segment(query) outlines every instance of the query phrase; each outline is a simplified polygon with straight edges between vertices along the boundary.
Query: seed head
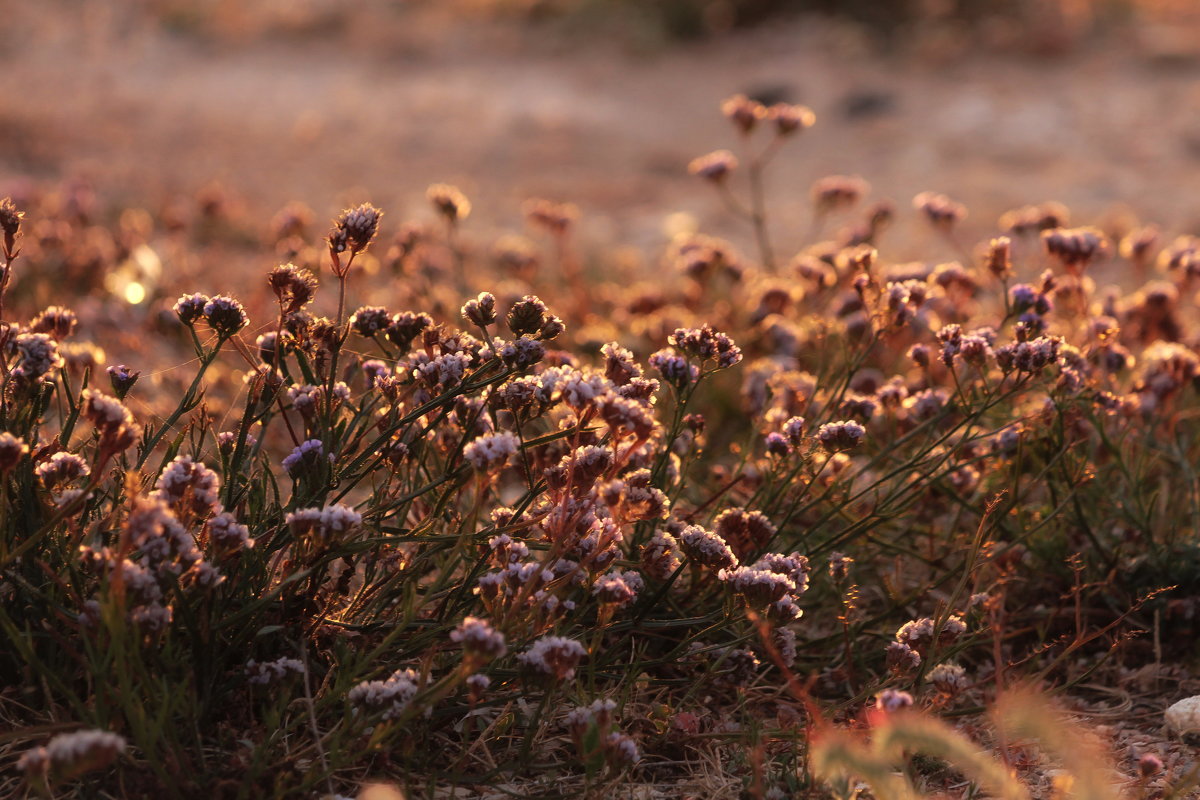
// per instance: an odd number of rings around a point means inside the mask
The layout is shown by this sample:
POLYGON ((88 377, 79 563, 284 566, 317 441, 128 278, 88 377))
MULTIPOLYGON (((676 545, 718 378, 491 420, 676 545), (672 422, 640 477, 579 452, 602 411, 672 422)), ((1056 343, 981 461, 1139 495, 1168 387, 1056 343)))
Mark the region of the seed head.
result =
POLYGON ((855 448, 865 438, 866 430, 862 425, 854 421, 838 421, 824 424, 818 429, 817 436, 819 442, 826 451, 832 453, 845 451, 855 448))
POLYGON ((450 223, 456 223, 467 218, 471 210, 471 205, 468 199, 457 187, 446 184, 434 184, 428 188, 426 195, 436 211, 450 223))
POLYGON ((6 197, 0 201, 0 232, 3 236, 4 255, 10 260, 16 255, 15 244, 16 239, 20 232, 21 221, 24 216, 24 212, 18 210, 10 197, 6 197))
POLYGON ((0 475, 6 474, 15 468, 30 451, 29 446, 20 438, 8 432, 1 432, 0 437, 0 475))
POLYGON ((505 637, 500 633, 494 630, 490 623, 484 619, 468 616, 463 621, 450 635, 451 640, 462 645, 464 652, 468 655, 481 659, 485 662, 503 656, 507 651, 505 637))
POLYGON ((476 298, 468 301, 461 307, 461 314, 467 321, 479 328, 484 328, 494 323, 497 319, 496 308, 496 299, 494 295, 488 292, 481 292, 476 298))
POLYGON ((816 118, 812 110, 805 106, 785 103, 777 103, 767 108, 766 119, 775 125, 777 133, 782 136, 788 136, 811 127, 815 124, 816 118))
POLYGON ((140 372, 131 370, 124 364, 115 366, 109 366, 107 370, 113 390, 118 400, 124 400, 130 390, 140 377, 140 372))
POLYGON ((354 208, 344 210, 335 221, 335 226, 327 240, 331 253, 335 260, 335 268, 340 270, 340 261, 337 256, 347 251, 353 256, 365 251, 376 236, 382 212, 369 204, 365 203, 354 208))
POLYGON ((723 101, 721 105, 721 111, 734 125, 742 134, 748 134, 754 129, 758 122, 766 118, 768 114, 767 109, 760 103, 747 97, 743 94, 737 94, 723 101))
POLYGON ((579 642, 568 638, 548 635, 537 639, 529 649, 517 656, 517 660, 533 673, 553 677, 559 680, 569 680, 574 676, 575 670, 582 658, 587 655, 587 651, 579 642))
POLYGON ((69 337, 75 330, 78 320, 76 314, 69 309, 58 306, 50 306, 34 317, 30 324, 29 331, 37 333, 45 333, 59 340, 69 337))
POLYGON ((833 175, 816 180, 811 189, 812 197, 818 213, 823 214, 848 208, 859 202, 870 190, 869 184, 861 178, 856 176, 833 175))
POLYGON ((548 309, 545 303, 533 295, 527 295, 513 305, 506 318, 507 325, 514 335, 530 335, 539 333, 547 321, 548 309))
POLYGON ((317 278, 311 271, 297 267, 289 263, 274 267, 268 275, 268 282, 279 301, 282 311, 286 315, 299 310, 312 301, 318 284, 317 278))
POLYGON ((216 334, 222 338, 228 338, 235 334, 249 323, 248 317, 240 302, 231 297, 223 295, 213 296, 204 306, 203 313, 206 321, 216 334))
POLYGON ((560 203, 545 199, 533 198, 523 203, 523 211, 530 222, 556 235, 563 235, 579 218, 579 208, 572 203, 560 203))
POLYGON ((732 171, 738 167, 738 159, 729 150, 718 150, 693 159, 688 166, 688 173, 714 183, 720 183, 726 180, 732 171))
POLYGON ((936 228, 948 230, 967 216, 967 209, 961 204, 952 200, 944 194, 928 191, 918 194, 913 201, 914 207, 925 216, 928 221, 936 228))

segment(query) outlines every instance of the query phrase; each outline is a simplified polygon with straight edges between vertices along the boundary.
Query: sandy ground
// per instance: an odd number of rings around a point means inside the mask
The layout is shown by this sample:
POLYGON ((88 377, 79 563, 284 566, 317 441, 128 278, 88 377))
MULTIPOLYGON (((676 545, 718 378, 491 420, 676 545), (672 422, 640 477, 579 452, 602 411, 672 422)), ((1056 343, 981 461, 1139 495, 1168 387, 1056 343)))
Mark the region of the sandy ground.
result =
POLYGON ((591 237, 649 246, 659 243, 665 213, 690 211, 706 226, 729 232, 720 203, 685 173, 695 155, 735 143, 716 105, 732 92, 777 88, 816 110, 819 125, 783 151, 770 177, 775 233, 784 252, 799 246, 809 218, 808 189, 814 178, 835 173, 859 174, 908 213, 910 197, 924 189, 942 190, 970 206, 969 234, 986 236, 1001 210, 1053 198, 1069 204, 1080 222, 1129 208, 1177 233, 1200 227, 1200 61, 1151 59, 1134 39, 1083 44, 1056 58, 960 53, 952 57, 888 57, 851 30, 828 23, 796 20, 693 44, 634 51, 624 44, 579 38, 551 41, 536 31, 481 25, 422 31, 397 10, 331 36, 204 37, 78 4, 63 4, 63 15, 16 13, 0 44, 0 183, 87 174, 108 199, 152 204, 216 179, 264 216, 298 198, 324 215, 351 201, 372 200, 397 217, 428 216, 422 192, 433 181, 456 182, 474 199, 476 227, 520 226, 520 201, 534 194, 579 202, 591 237))

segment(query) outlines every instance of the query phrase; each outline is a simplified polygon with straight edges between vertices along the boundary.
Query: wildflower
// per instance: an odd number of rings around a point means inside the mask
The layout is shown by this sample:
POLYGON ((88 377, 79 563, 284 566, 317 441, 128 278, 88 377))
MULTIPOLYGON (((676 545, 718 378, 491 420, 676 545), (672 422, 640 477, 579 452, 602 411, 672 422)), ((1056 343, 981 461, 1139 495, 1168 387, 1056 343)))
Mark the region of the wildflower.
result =
POLYGON ((205 523, 204 530, 209 541, 219 550, 234 552, 255 547, 255 540, 249 536, 249 528, 245 525, 238 523, 233 515, 228 512, 219 512, 210 517, 205 523))
POLYGON ((190 327, 196 324, 196 320, 204 316, 204 307, 209 305, 209 296, 204 294, 197 294, 183 295, 175 302, 174 311, 180 322, 190 327))
POLYGON ((156 572, 181 575, 202 559, 193 537, 178 520, 170 508, 159 497, 151 496, 136 499, 125 521, 125 532, 131 542, 156 572))
POLYGON ((643 572, 658 580, 667 580, 680 567, 679 545, 675 537, 666 531, 658 530, 642 548, 641 559, 641 564, 643 572))
POLYGON ((992 239, 989 243, 984 260, 984 265, 992 275, 1000 279, 1006 279, 1012 274, 1011 253, 1011 241, 1006 235, 992 239))
POLYGON ((364 203, 354 208, 344 210, 335 221, 333 230, 327 239, 335 273, 341 275, 342 265, 339 257, 341 253, 349 252, 352 258, 367 249, 376 236, 382 212, 369 204, 364 203))
POLYGON ((949 697, 956 697, 968 688, 969 684, 964 667, 952 664, 939 664, 929 671, 928 679, 940 693, 949 697))
POLYGON ((644 521, 665 518, 669 509, 669 501, 662 491, 651 485, 652 475, 650 469, 640 469, 625 475, 621 478, 608 482, 599 488, 600 496, 613 512, 615 517, 626 522, 644 521))
POLYGON ((721 570, 717 576, 725 582, 737 593, 743 596, 749 606, 755 608, 763 608, 781 599, 796 589, 795 583, 788 576, 760 568, 743 566, 730 570, 721 570))
POLYGON ((157 482, 154 496, 174 507, 177 513, 188 512, 202 519, 222 509, 219 500, 220 480, 217 474, 203 464, 195 461, 190 455, 179 455, 163 471, 157 482))
POLYGON ((124 364, 116 366, 109 366, 107 370, 112 388, 118 400, 124 400, 130 390, 140 377, 141 372, 131 370, 124 364))
POLYGON ((1094 259, 1108 250, 1108 243, 1103 233, 1094 228, 1056 228, 1042 232, 1042 242, 1048 253, 1058 259, 1063 266, 1069 273, 1077 275, 1094 259))
POLYGON ((508 366, 520 369, 525 369, 543 360, 545 356, 545 345, 539 340, 522 337, 515 340, 503 343, 497 351, 502 361, 508 366))
POLYGON ((451 640, 462 645, 464 653, 486 662, 503 656, 507 651, 504 635, 493 629, 487 621, 479 618, 468 616, 463 621, 450 635, 451 640))
POLYGON ((647 441, 657 428, 657 423, 651 409, 633 400, 610 394, 600 398, 596 405, 601 419, 616 433, 621 435, 632 434, 640 441, 647 441))
POLYGON ((816 180, 811 189, 811 194, 818 213, 825 214, 847 208, 855 204, 870 191, 870 186, 865 180, 856 176, 833 175, 816 180))
POLYGON ((559 203, 544 199, 533 198, 523 204, 523 212, 531 222, 544 228, 557 235, 563 234, 579 217, 579 209, 573 203, 559 203))
POLYGON ((270 662, 259 662, 252 659, 246 663, 245 668, 248 683, 263 686, 283 680, 290 674, 302 674, 306 671, 303 662, 293 658, 282 657, 270 662))
POLYGON ((611 732, 604 741, 608 762, 613 769, 619 769, 636 764, 641 758, 638 748, 633 739, 626 735, 618 732, 611 732))
POLYGON ((849 450, 858 446, 866 435, 866 429, 856 421, 839 421, 824 424, 817 430, 817 438, 821 445, 827 452, 834 453, 849 450))
POLYGON ((742 358, 741 351, 728 335, 715 331, 708 324, 697 328, 678 328, 668 338, 668 343, 687 355, 702 361, 711 360, 715 361, 719 369, 728 368, 740 362, 742 358))
POLYGON ((64 362, 60 354, 56 340, 46 333, 23 333, 16 336, 15 342, 18 354, 18 362, 11 372, 12 377, 30 383, 34 383, 49 375, 53 370, 61 368, 64 362))
POLYGON ((996 360, 1001 369, 1006 372, 1016 371, 1034 374, 1038 373, 1047 366, 1056 362, 1062 342, 1061 337, 1047 337, 1043 336, 1035 339, 1002 346, 995 351, 996 360))
POLYGON ((483 693, 490 687, 491 681, 489 677, 482 673, 476 673, 469 676, 466 680, 467 687, 473 702, 478 702, 483 693))
POLYGON ((511 308, 506 318, 507 325, 515 336, 538 334, 547 320, 548 308, 538 297, 531 295, 526 295, 511 308))
POLYGON ((814 126, 816 119, 815 114, 807 106, 784 103, 776 103, 767 108, 766 119, 775 124, 778 135, 787 136, 814 126))
POLYGON ((922 659, 919 653, 906 643, 895 641, 888 644, 885 653, 885 663, 889 671, 894 675, 900 677, 912 674, 919 668, 922 659))
POLYGON ((434 321, 429 314, 422 312, 400 312, 393 316, 385 332, 387 340, 397 347, 403 352, 407 352, 417 337, 434 326, 434 321))
POLYGON ((804 593, 808 587, 808 576, 811 568, 807 557, 794 553, 786 555, 778 553, 766 553, 753 564, 754 568, 769 571, 786 576, 793 582, 794 586, 790 593, 797 595, 804 593))
POLYGON ((776 535, 776 528, 762 512, 735 507, 723 510, 713 521, 713 528, 716 535, 726 542, 740 558, 752 552, 760 550, 776 535))
POLYGON ((714 183, 722 183, 738 165, 738 159, 728 150, 718 150, 693 159, 689 164, 688 169, 689 174, 700 177, 714 183))
POLYGON ((907 692, 890 689, 885 689, 876 695, 875 709, 888 713, 895 713, 912 707, 914 701, 912 695, 907 692))
POLYGON ((783 434, 776 432, 771 432, 764 438, 764 447, 767 454, 774 457, 781 458, 786 458, 791 452, 792 447, 788 439, 783 434))
MULTIPOLYGON (((304 442, 293 450, 288 456, 283 459, 282 466, 290 477, 297 478, 314 469, 320 467, 322 458, 324 454, 324 443, 318 439, 311 439, 304 442)), ((333 458, 331 453, 326 459, 331 463, 333 458)))
POLYGON ((468 462, 479 472, 491 472, 503 468, 510 458, 520 450, 520 441, 515 435, 505 432, 483 435, 465 446, 463 450, 463 457, 468 462))
POLYGON ((471 204, 464 194, 456 187, 446 184, 434 184, 427 189, 426 196, 436 211, 448 221, 454 223, 465 219, 469 216, 471 209, 471 204))
POLYGON ((697 562, 714 570, 729 569, 737 566, 739 562, 727 543, 720 536, 697 525, 689 525, 681 531, 678 538, 681 548, 685 555, 697 562))
POLYGON ((848 579, 850 569, 854 562, 854 559, 847 555, 840 552, 833 552, 829 558, 828 569, 831 579, 837 583, 841 583, 848 579))
POLYGON ((635 600, 639 591, 643 588, 643 583, 641 578, 637 573, 615 570, 597 580, 592 589, 593 595, 602 603, 620 607, 629 604, 635 600))
POLYGON ((677 353, 671 348, 664 348, 650 355, 648 362, 650 366, 659 372, 667 383, 682 389, 696 382, 700 376, 700 370, 698 366, 689 363, 685 357, 677 353))
POLYGON ((952 200, 945 195, 934 192, 927 191, 919 194, 913 200, 914 208, 921 212, 935 228, 948 230, 967 216, 967 210, 963 205, 952 200))
POLYGON ((76 314, 69 309, 60 306, 52 305, 35 316, 31 321, 29 327, 30 332, 47 334, 59 340, 69 337, 74 332, 78 322, 76 314))
POLYGON ((927 389, 906 398, 901 405, 911 414, 914 419, 924 421, 937 417, 945 407, 950 397, 944 389, 927 389))
POLYGON ((314 543, 319 548, 334 546, 352 536, 362 526, 362 516, 346 505, 336 504, 330 506, 309 508, 290 513, 286 516, 285 521, 296 540, 314 543))
POLYGON ((51 775, 61 779, 69 779, 87 772, 105 768, 116 760, 126 750, 126 740, 117 734, 98 730, 82 730, 55 736, 44 746, 25 751, 15 766, 29 778, 36 776, 44 779, 51 775))
POLYGON ((1051 202, 1040 205, 1032 205, 1009 211, 1002 215, 999 221, 1001 229, 1014 234, 1021 235, 1062 227, 1069 224, 1070 215, 1068 209, 1060 203, 1051 202))
POLYGON ((351 317, 349 321, 350 327, 355 333, 364 338, 372 338, 385 332, 392 321, 386 308, 373 306, 365 306, 358 309, 351 317))
POLYGON ((496 309, 496 299, 494 295, 488 292, 481 292, 477 297, 466 302, 461 309, 462 316, 469 322, 479 328, 485 328, 495 322, 497 318, 496 309))
POLYGON ((356 713, 380 713, 384 720, 397 719, 408 709, 419 690, 420 686, 418 673, 410 668, 396 671, 385 680, 365 681, 351 688, 346 697, 356 713))
POLYGON ((536 640, 531 647, 517 657, 518 661, 532 672, 562 680, 569 680, 574 676, 575 670, 582 658, 588 653, 578 641, 563 637, 548 635, 536 640))
POLYGON ((79 456, 65 451, 52 454, 49 459, 38 465, 35 469, 35 473, 47 488, 52 490, 64 484, 90 475, 90 470, 86 462, 79 456))
POLYGON ((18 210, 10 197, 5 197, 0 202, 0 231, 3 235, 4 254, 9 261, 13 260, 16 256, 15 241, 20 231, 21 222, 25 213, 18 210))
POLYGON ((8 432, 0 432, 0 476, 10 472, 29 454, 30 449, 23 439, 15 436, 8 432))
POLYGON ((227 338, 232 336, 247 325, 249 321, 245 311, 240 302, 230 296, 218 295, 208 300, 203 309, 203 315, 207 323, 220 338, 227 338))
POLYGON ((1146 753, 1141 756, 1138 761, 1138 772, 1142 779, 1146 780, 1153 777, 1163 771, 1164 767, 1162 760, 1157 756, 1150 753, 1146 753))
POLYGON ((282 313, 285 315, 294 313, 310 303, 314 297, 318 283, 316 276, 310 271, 288 263, 273 268, 268 276, 268 283, 278 299, 282 313))
POLYGON ((735 126, 741 133, 746 134, 750 133, 759 121, 765 119, 767 115, 767 109, 760 103, 747 97, 743 94, 737 94, 723 101, 721 105, 721 111, 735 126))

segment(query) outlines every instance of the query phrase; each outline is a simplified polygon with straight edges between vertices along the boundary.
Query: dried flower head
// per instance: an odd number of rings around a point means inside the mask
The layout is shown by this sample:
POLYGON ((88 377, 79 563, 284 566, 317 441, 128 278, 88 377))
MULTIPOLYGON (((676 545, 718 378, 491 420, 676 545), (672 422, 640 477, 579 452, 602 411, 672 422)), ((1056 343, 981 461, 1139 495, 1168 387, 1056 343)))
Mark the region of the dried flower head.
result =
POLYGON ((72 310, 56 305, 52 305, 43 310, 31 320, 29 328, 31 332, 48 334, 58 340, 67 338, 73 334, 78 323, 78 318, 72 310))
POLYGON ((718 150, 693 159, 689 164, 688 169, 689 174, 717 183, 723 182, 738 165, 738 159, 728 150, 718 150))
POLYGON ((538 639, 524 652, 517 656, 517 660, 530 671, 539 675, 552 677, 558 680, 569 680, 574 676, 575 670, 579 663, 587 654, 586 649, 577 641, 563 637, 548 635, 538 639))
POLYGON ((487 620, 469 616, 449 635, 452 641, 461 644, 465 654, 483 663, 503 656, 507 651, 505 637, 494 629, 487 620))
POLYGON ((249 319, 241 303, 232 297, 221 295, 210 298, 203 308, 203 315, 207 323, 220 338, 227 338, 234 335, 249 323, 249 319))
POLYGON ((767 110, 763 104, 749 98, 743 94, 737 94, 723 101, 721 105, 721 111, 735 126, 738 130, 744 134, 750 133, 759 122, 767 117, 767 110))
POLYGON ((426 196, 438 214, 451 223, 455 223, 465 219, 469 216, 471 209, 471 204, 464 194, 456 187, 448 184, 434 184, 427 189, 426 196))
POLYGON ((352 257, 366 250, 377 234, 382 211, 369 204, 365 203, 354 208, 345 210, 334 220, 334 228, 327 240, 334 263, 335 274, 341 270, 340 254, 349 252, 352 257))
POLYGON ((477 297, 466 302, 461 309, 462 316, 473 325, 480 328, 485 328, 495 322, 497 318, 496 307, 496 299, 494 295, 488 292, 481 292, 477 297))
POLYGON ((943 194, 927 191, 919 194, 913 200, 914 207, 936 228, 949 230, 967 216, 967 211, 966 207, 943 194))
POLYGON ((268 275, 268 283, 276 296, 283 314, 290 314, 299 310, 309 304, 314 297, 318 284, 316 276, 309 270, 300 268, 290 263, 274 267, 268 275))
POLYGON ((21 223, 25 213, 18 210, 10 197, 5 197, 0 202, 0 232, 3 236, 4 255, 11 261, 17 254, 15 244, 16 239, 20 232, 21 223))
POLYGON ((196 293, 181 296, 173 306, 173 311, 184 325, 191 327, 204 315, 204 310, 210 299, 207 295, 196 293))
POLYGON ((117 734, 98 730, 83 730, 55 736, 43 747, 34 748, 25 752, 17 762, 17 769, 25 774, 27 778, 68 780, 87 772, 105 768, 116 760, 126 750, 126 740, 117 734))
POLYGON ((786 103, 776 103, 767 108, 766 119, 774 124, 778 134, 782 136, 788 136, 811 127, 816 123, 816 117, 812 110, 806 106, 786 103))
POLYGON ((856 421, 838 421, 824 424, 817 430, 817 438, 822 447, 828 452, 833 453, 854 449, 862 442, 866 434, 866 429, 856 421))
POLYGON ((110 379, 110 383, 118 400, 123 400, 141 375, 140 371, 134 371, 123 364, 115 366, 110 366, 106 369, 110 379))

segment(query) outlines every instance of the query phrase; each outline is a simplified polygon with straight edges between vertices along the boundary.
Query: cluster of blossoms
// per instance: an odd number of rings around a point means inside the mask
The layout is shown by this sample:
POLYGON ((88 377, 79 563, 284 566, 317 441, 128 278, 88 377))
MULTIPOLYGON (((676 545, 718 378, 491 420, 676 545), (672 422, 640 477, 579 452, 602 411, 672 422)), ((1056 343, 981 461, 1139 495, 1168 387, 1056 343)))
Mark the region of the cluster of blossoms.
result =
POLYGON ((69 778, 106 767, 122 755, 126 751, 127 743, 124 737, 107 731, 91 730, 83 730, 54 736, 46 745, 27 750, 17 761, 16 768, 28 777, 43 780, 50 776, 69 778))
POLYGON ((384 680, 365 681, 351 688, 347 695, 347 700, 356 713, 377 715, 384 720, 396 719, 405 713, 420 690, 422 685, 419 674, 411 669, 402 669, 396 671, 384 680))
POLYGON ((565 721, 581 761, 587 765, 599 756, 614 772, 629 767, 642 759, 635 740, 615 729, 615 712, 618 706, 612 699, 595 700, 588 706, 576 707, 565 716, 565 721))

